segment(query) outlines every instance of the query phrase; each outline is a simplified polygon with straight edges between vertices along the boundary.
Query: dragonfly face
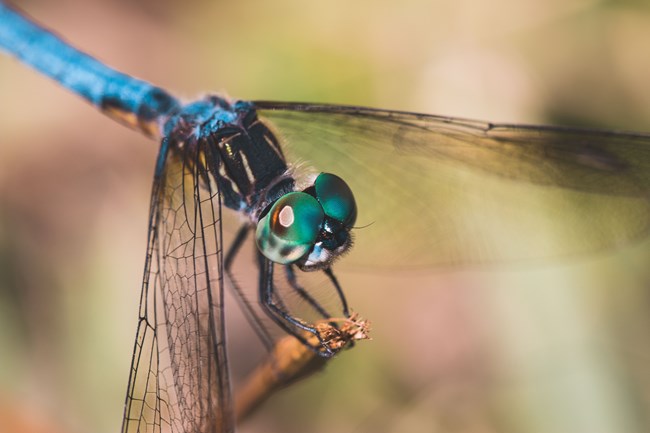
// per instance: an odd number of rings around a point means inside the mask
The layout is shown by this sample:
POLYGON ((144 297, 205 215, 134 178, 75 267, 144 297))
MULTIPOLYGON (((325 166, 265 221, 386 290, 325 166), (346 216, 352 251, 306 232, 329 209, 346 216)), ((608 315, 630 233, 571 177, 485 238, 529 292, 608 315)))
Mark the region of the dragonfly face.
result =
POLYGON ((310 187, 301 192, 292 192, 281 197, 266 211, 262 215, 258 223, 256 233, 257 246, 264 256, 276 263, 285 264, 295 263, 304 271, 323 269, 329 267, 333 260, 349 249, 352 243, 350 230, 356 219, 356 204, 352 192, 346 183, 338 176, 328 173, 321 173, 310 187))

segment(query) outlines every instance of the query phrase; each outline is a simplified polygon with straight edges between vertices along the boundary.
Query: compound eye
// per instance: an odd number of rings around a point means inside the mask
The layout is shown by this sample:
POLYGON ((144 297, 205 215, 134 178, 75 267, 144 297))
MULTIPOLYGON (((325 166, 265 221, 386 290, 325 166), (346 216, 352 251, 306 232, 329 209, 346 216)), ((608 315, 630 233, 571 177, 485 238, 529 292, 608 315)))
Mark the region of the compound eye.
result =
POLYGON ((327 216, 342 223, 346 227, 352 227, 356 220, 357 214, 357 208, 353 193, 345 181, 333 174, 327 173, 321 173, 316 179, 314 184, 316 197, 327 216))
POLYGON ((308 194, 301 192, 291 192, 283 196, 274 203, 271 209, 258 223, 256 231, 256 241, 259 249, 265 257, 277 263, 284 264, 293 263, 311 251, 320 232, 324 218, 323 208, 315 198, 308 194))

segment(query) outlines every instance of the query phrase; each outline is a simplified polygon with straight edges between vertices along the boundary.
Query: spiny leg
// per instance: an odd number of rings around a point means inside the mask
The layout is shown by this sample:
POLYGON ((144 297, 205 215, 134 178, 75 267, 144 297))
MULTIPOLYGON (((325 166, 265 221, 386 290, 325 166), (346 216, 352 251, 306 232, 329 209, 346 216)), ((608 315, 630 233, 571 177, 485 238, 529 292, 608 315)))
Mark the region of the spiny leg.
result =
POLYGON ((303 287, 299 285, 292 265, 287 265, 285 266, 287 281, 292 289, 315 310, 325 319, 333 317, 319 304, 303 287))
POLYGON ((323 270, 323 271, 328 277, 334 286, 336 290, 340 300, 342 307, 342 311, 345 317, 348 318, 350 317, 348 305, 343 291, 338 281, 331 268, 329 267, 323 270))

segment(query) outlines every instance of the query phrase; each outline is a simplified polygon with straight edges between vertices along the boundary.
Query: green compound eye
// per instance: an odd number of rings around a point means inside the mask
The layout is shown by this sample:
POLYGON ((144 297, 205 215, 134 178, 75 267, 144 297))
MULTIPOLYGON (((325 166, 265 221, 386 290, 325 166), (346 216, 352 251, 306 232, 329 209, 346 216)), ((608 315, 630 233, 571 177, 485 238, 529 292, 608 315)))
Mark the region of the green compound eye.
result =
POLYGON ((346 227, 350 227, 355 223, 357 215, 356 203, 352 192, 346 182, 336 175, 328 173, 321 173, 316 179, 314 185, 316 193, 316 197, 320 203, 326 215, 331 218, 343 223, 346 227))
POLYGON ((291 192, 278 199, 269 212, 258 223, 256 231, 256 240, 258 247, 264 256, 276 263, 287 264, 297 261, 311 250, 321 229, 324 218, 323 208, 315 198, 303 192, 291 192))

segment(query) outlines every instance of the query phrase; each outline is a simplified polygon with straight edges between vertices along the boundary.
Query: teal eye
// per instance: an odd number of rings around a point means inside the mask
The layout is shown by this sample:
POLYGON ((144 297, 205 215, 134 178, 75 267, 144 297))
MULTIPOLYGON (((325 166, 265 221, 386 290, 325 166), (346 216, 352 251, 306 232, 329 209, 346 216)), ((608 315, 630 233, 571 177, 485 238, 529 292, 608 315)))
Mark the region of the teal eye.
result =
POLYGON ((323 209, 316 199, 308 194, 301 192, 291 192, 278 199, 271 209, 258 223, 256 231, 256 240, 258 247, 264 256, 277 263, 286 264, 294 262, 310 252, 320 231, 324 218, 323 209))
POLYGON ((346 227, 350 227, 355 223, 357 215, 356 203, 352 192, 346 182, 339 177, 329 173, 321 173, 316 179, 314 184, 316 197, 320 203, 326 215, 331 218, 343 223, 346 227))

